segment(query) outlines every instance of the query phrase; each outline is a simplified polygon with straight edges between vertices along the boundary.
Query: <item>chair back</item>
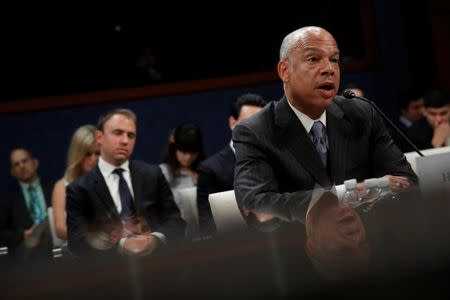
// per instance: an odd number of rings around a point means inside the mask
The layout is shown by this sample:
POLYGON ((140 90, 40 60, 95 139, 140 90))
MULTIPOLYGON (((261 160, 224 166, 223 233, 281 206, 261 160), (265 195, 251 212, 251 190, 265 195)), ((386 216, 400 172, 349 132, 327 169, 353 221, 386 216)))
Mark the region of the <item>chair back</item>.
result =
POLYGON ((225 192, 214 193, 209 195, 209 201, 212 213, 217 230, 218 233, 231 232, 231 231, 246 230, 248 227, 246 222, 244 218, 241 213, 236 201, 234 190, 224 191, 225 192))
POLYGON ((59 248, 63 246, 64 242, 64 240, 60 239, 56 234, 55 226, 54 221, 53 208, 50 206, 47 211, 49 224, 50 228, 52 241, 54 249, 55 248, 59 248))

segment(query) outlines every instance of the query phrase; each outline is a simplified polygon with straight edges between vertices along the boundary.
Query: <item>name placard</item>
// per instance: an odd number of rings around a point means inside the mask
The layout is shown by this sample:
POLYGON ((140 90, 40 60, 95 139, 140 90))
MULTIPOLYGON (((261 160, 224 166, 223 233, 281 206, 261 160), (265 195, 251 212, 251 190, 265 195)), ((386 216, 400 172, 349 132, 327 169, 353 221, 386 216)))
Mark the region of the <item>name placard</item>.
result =
POLYGON ((423 193, 432 193, 445 191, 446 192, 450 192, 450 153, 441 153, 443 154, 438 154, 416 158, 417 172, 419 179, 420 187, 423 193))

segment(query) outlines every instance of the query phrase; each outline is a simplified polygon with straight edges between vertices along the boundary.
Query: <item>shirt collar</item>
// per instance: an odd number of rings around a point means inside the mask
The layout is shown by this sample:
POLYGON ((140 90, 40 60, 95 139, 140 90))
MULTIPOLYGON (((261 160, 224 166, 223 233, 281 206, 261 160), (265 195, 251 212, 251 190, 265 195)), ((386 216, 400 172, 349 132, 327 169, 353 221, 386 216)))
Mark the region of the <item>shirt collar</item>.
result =
POLYGON ((115 166, 107 162, 100 157, 99 159, 98 166, 100 170, 100 171, 104 177, 111 175, 116 168, 120 168, 124 169, 125 172, 129 172, 129 162, 128 160, 123 163, 123 164, 119 166, 115 166))
POLYGON ((324 126, 326 127, 326 111, 323 112, 319 119, 315 120, 311 119, 310 117, 305 114, 301 112, 292 105, 289 101, 290 100, 287 101, 290 107, 291 107, 298 118, 308 133, 309 133, 315 121, 321 121, 324 126))
POLYGON ((230 147, 234 154, 236 154, 234 146, 232 139, 229 144, 230 147))
POLYGON ((37 188, 40 184, 40 179, 38 176, 31 184, 23 182, 24 181, 19 181, 19 184, 23 190, 27 190, 30 186, 34 188, 37 188))
POLYGON ((405 125, 406 127, 410 127, 412 126, 413 122, 403 116, 400 116, 399 121, 405 125))

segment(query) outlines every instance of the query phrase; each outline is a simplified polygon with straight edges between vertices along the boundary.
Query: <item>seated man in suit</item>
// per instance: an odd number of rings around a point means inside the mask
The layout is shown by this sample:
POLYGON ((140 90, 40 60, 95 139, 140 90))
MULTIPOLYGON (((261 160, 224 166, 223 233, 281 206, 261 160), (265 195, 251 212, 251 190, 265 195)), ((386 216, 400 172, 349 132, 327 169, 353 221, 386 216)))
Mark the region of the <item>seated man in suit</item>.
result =
POLYGON ((450 97, 448 93, 443 90, 434 90, 425 94, 424 99, 424 104, 425 108, 424 113, 425 117, 416 123, 407 130, 408 135, 412 141, 420 149, 438 148, 439 147, 450 146, 450 97))
MULTIPOLYGON (((203 235, 210 235, 215 233, 215 227, 208 198, 209 194, 225 191, 233 189, 234 174, 235 156, 233 143, 232 141, 217 153, 211 156, 207 159, 201 162, 197 170, 199 174, 197 188, 197 200, 199 215, 200 230, 203 235)), ((231 115, 229 118, 229 126, 231 130, 241 121, 251 116, 262 109, 267 103, 260 95, 249 93, 240 96, 231 104, 231 115)))
MULTIPOLYGON (((395 125, 405 134, 407 134, 408 129, 415 123, 421 119, 424 115, 424 100, 423 95, 419 90, 411 89, 406 91, 401 94, 399 99, 400 115, 395 125)), ((391 133, 395 143, 399 148, 403 152, 408 152, 414 150, 398 133, 391 129, 391 133)))
POLYGON ((136 139, 136 116, 132 111, 125 109, 117 109, 108 112, 100 118, 97 125, 96 140, 100 146, 100 158, 97 166, 69 185, 66 190, 67 204, 68 248, 77 256, 83 256, 91 254, 108 254, 120 252, 124 254, 137 255, 149 254, 163 244, 169 243, 184 234, 184 223, 181 218, 168 184, 158 166, 149 165, 139 161, 130 161, 129 159, 133 151, 136 139))
POLYGON ((240 204, 256 214, 265 213, 287 221, 298 220, 297 212, 304 212, 310 200, 310 192, 316 184, 326 188, 335 185, 342 190, 344 180, 355 178, 359 181, 369 178, 390 175, 390 186, 408 187, 410 183, 417 183, 417 178, 406 159, 393 142, 380 116, 368 103, 356 99, 348 100, 336 95, 340 83, 339 51, 336 41, 330 33, 319 27, 303 27, 285 36, 281 46, 278 73, 283 82, 285 96, 278 102, 273 102, 265 106, 262 111, 250 118, 239 123, 233 131, 233 141, 236 152, 236 165, 234 187, 237 200, 240 204))
POLYGON ((343 86, 342 91, 349 89, 350 90, 357 96, 360 97, 364 97, 364 92, 361 86, 355 83, 351 82, 343 86))
POLYGON ((52 246, 47 217, 47 209, 50 204, 52 187, 52 183, 40 179, 37 172, 39 163, 30 150, 23 148, 16 148, 10 152, 10 171, 12 176, 16 178, 18 182, 0 197, 0 245, 8 247, 8 251, 19 261, 29 261, 29 258, 36 257, 36 259, 50 259, 52 246))

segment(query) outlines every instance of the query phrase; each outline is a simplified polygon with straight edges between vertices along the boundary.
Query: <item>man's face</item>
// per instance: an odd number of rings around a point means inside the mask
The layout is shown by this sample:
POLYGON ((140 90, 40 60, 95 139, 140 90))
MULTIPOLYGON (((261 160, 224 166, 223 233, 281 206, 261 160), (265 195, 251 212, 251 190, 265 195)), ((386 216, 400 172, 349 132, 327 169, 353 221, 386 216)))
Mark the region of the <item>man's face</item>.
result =
POLYGON ((421 119, 424 115, 424 99, 422 98, 417 99, 417 100, 409 102, 407 109, 402 109, 402 115, 409 120, 413 122, 415 122, 421 119))
POLYGON ((333 37, 328 33, 324 31, 306 33, 298 47, 293 48, 288 60, 280 61, 278 68, 279 74, 284 83, 286 95, 295 107, 312 118, 318 118, 323 112, 332 102, 339 88, 340 77, 339 58, 339 50, 333 37))
POLYGON ((449 122, 450 116, 450 105, 446 105, 446 106, 439 108, 435 108, 429 107, 425 108, 425 112, 424 113, 427 120, 430 125, 434 128, 438 126, 443 123, 449 122))
POLYGON ((365 228, 359 215, 353 208, 337 204, 332 206, 327 206, 318 216, 316 220, 312 225, 313 227, 312 234, 317 242, 326 244, 331 247, 337 249, 356 249, 366 242, 366 233, 365 228))
POLYGON ((229 125, 231 129, 232 131, 236 125, 243 120, 247 119, 248 118, 254 114, 262 110, 262 107, 251 105, 243 105, 240 110, 238 119, 237 120, 235 119, 231 116, 229 120, 229 125))
POLYGON ((369 262, 370 251, 365 228, 363 223, 358 213, 354 209, 347 206, 343 206, 336 201, 319 206, 320 211, 313 214, 308 218, 306 223, 308 230, 307 249, 308 255, 318 261, 329 269, 352 276, 366 270, 369 262))
POLYGON ((100 146, 101 156, 105 161, 113 165, 118 166, 128 160, 132 153, 134 148, 136 137, 136 125, 134 121, 126 116, 121 114, 116 114, 106 121, 104 125, 103 131, 96 131, 96 139, 100 146))
POLYGON ((22 149, 17 149, 12 152, 10 157, 11 169, 11 175, 18 179, 18 180, 23 182, 30 183, 34 181, 37 177, 38 160, 31 158, 28 152, 22 149))

